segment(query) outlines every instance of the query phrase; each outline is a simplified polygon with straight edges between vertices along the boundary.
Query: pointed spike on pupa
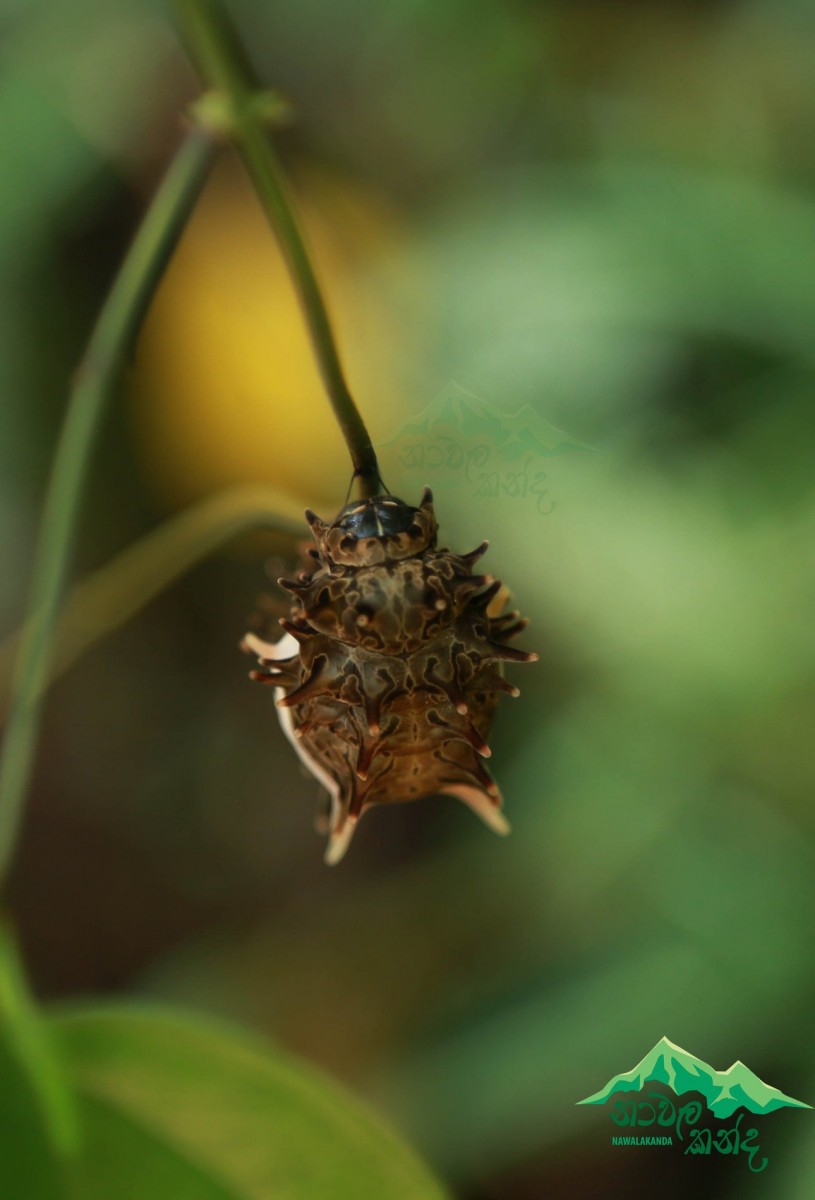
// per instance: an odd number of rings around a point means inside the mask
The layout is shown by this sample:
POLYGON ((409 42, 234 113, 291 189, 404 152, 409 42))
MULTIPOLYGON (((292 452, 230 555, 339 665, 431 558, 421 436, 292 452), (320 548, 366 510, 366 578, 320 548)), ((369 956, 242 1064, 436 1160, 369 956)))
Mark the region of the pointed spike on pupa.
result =
POLYGON ((450 586, 455 598, 455 603, 460 606, 467 604, 481 589, 492 584, 494 577, 490 575, 463 575, 454 577, 450 582, 450 586))
POLYGON ((276 702, 278 707, 287 708, 298 704, 304 701, 325 693, 327 689, 327 685, 321 678, 325 660, 318 657, 312 665, 311 673, 299 686, 276 702))
POLYGON ((469 552, 459 556, 468 567, 472 567, 486 552, 489 546, 489 541, 485 539, 476 548, 469 552))
POLYGON ((356 828, 357 819, 349 815, 342 825, 335 826, 329 835, 329 840, 324 856, 324 862, 328 865, 337 865, 345 855, 356 828))
POLYGON ((490 758, 492 753, 490 748, 486 743, 477 730, 475 730, 476 738, 471 739, 471 743, 481 757, 486 758, 490 758))
POLYGON ((461 716, 466 716, 469 712, 469 707, 463 692, 460 687, 456 678, 449 681, 441 679, 437 675, 431 679, 433 684, 444 694, 449 702, 461 716))
POLYGON ((362 742, 359 748, 355 765, 355 772, 358 778, 364 782, 367 778, 368 769, 372 758, 371 747, 369 743, 362 742))
POLYGON ((503 585, 500 580, 494 579, 492 583, 482 592, 475 596, 472 602, 478 609, 486 609, 499 591, 503 585))
POLYGON ((368 772, 378 748, 376 743, 368 743, 362 742, 359 748, 355 769, 357 777, 364 782, 367 778, 368 772))
POLYGON ((539 655, 535 652, 525 652, 487 639, 486 644, 489 648, 489 657, 500 661, 524 663, 530 662, 535 662, 539 660, 539 655))
POLYGON ((296 595, 308 589, 309 584, 303 581, 293 580, 285 578, 278 578, 277 584, 286 591, 296 595))
POLYGON ((483 764, 480 760, 476 760, 474 767, 474 772, 478 780, 481 787, 494 802, 500 804, 501 800, 501 794, 497 784, 483 764))
POLYGON ((428 672, 427 678, 439 692, 443 694, 460 715, 467 715, 470 710, 454 672, 452 680, 443 679, 435 671, 435 662, 428 672))
POLYGON ((293 637, 297 642, 302 643, 309 640, 316 631, 309 626, 296 624, 285 617, 280 617, 279 623, 283 629, 293 637))
POLYGON ((457 735, 467 741, 477 752, 483 758, 487 758, 491 757, 491 751, 481 734, 472 722, 468 721, 463 729, 455 729, 457 735))
POLYGON ((529 619, 518 616, 517 620, 503 620, 498 624, 493 620, 491 632, 494 636, 502 639, 510 639, 516 636, 527 628, 529 624, 529 619))
POLYGON ((447 794, 457 797, 470 807, 475 814, 490 828, 496 833, 505 837, 510 831, 510 826, 501 809, 501 803, 500 792, 497 798, 493 795, 488 795, 480 788, 466 783, 452 783, 443 787, 443 794, 447 794))
POLYGON ((528 618, 520 618, 518 621, 501 631, 501 638, 512 638, 525 631, 529 624, 528 618))
POLYGON ((276 701, 277 707, 286 708, 295 706, 325 693, 326 687, 317 680, 310 677, 291 692, 276 701))
MULTIPOLYGON (((451 720, 445 720, 438 712, 432 711, 427 715, 432 724, 443 728, 451 733, 456 738, 464 741, 473 747, 482 758, 490 758, 492 753, 483 736, 471 720, 465 719, 463 725, 451 720)), ((466 713, 459 714, 466 717, 466 713)))
POLYGON ((480 675, 476 685, 477 689, 490 690, 496 690, 517 698, 520 694, 520 689, 515 685, 506 680, 496 667, 488 668, 484 674, 480 675))
POLYGON ((469 713, 469 707, 465 698, 462 692, 456 683, 445 686, 446 693, 453 706, 460 715, 464 716, 469 713))
POLYGON ((357 821, 362 814, 363 798, 361 793, 355 788, 351 797, 348 812, 349 820, 357 821))
POLYGON ((495 631, 499 630, 519 620, 525 620, 528 625, 528 619, 522 618, 520 611, 516 609, 502 614, 493 618, 491 622, 491 628, 495 631))
POLYGON ((313 510, 307 508, 304 515, 315 536, 319 538, 329 527, 313 510))
POLYGON ((471 585, 474 587, 479 588, 491 585, 496 581, 495 576, 490 573, 485 573, 481 574, 469 574, 455 575, 453 582, 455 586, 471 585))
POLYGON ((381 718, 382 694, 373 695, 365 691, 363 698, 365 715, 368 731, 371 736, 376 736, 380 733, 381 727, 381 718))
POLYGON ((278 671, 270 672, 259 670, 253 670, 249 672, 249 679, 255 682, 266 684, 273 684, 280 685, 279 675, 282 673, 278 671))
POLYGON ((271 659, 265 658, 259 659, 259 664, 261 667, 276 668, 282 670, 290 667, 299 660, 296 654, 286 658, 271 659))
MULTIPOLYGON (((456 597, 456 602, 461 605, 474 601, 481 607, 481 597, 479 593, 483 593, 483 589, 492 587, 496 581, 494 576, 490 574, 472 575, 455 576, 450 583, 456 597)), ((496 593, 493 589, 486 601, 485 609, 496 593)))

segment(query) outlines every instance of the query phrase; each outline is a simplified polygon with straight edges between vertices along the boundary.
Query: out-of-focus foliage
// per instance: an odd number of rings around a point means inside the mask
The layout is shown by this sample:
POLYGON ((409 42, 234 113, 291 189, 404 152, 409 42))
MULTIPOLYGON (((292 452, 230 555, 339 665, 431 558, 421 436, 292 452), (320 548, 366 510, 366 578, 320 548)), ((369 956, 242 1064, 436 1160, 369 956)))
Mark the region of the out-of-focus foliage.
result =
POLYGON ((442 1200, 442 1191, 398 1140, 336 1086, 282 1055, 273 1055, 250 1039, 177 1014, 112 1008, 66 1014, 55 1021, 58 1047, 66 1059, 79 1092, 86 1139, 83 1160, 74 1166, 72 1183, 77 1195, 90 1200, 151 1195, 186 1200, 263 1200, 267 1197, 316 1200, 327 1195, 367 1197, 371 1200, 442 1200))
POLYGON ((315 1072, 240 1035, 182 1014, 122 1007, 100 1010, 84 1008, 54 1019, 50 1033, 74 1094, 81 1141, 66 1158, 58 1154, 47 1135, 40 1104, 20 1063, 13 1037, 0 1043, 3 1083, 0 1093, 4 1125, 1 1179, 6 1194, 24 1200, 108 1200, 112 1196, 136 1200, 146 1195, 184 1200, 261 1200, 273 1196, 303 1200, 355 1195, 377 1200, 442 1200, 444 1192, 401 1141, 345 1092, 315 1072))
MULTIPOLYGON (((663 1034, 716 1064, 739 1058, 791 1095, 815 1101, 811 1022, 813 1001, 815 640, 813 635, 815 224, 815 22, 811 6, 791 0, 641 3, 248 3, 233 6, 263 79, 291 97, 299 119, 278 140, 295 177, 340 179, 339 189, 309 188, 309 204, 336 242, 324 269, 361 407, 382 441, 385 480, 408 500, 432 481, 446 542, 463 551, 489 536, 485 569, 501 574, 532 623, 523 643, 542 652, 540 664, 510 672, 524 694, 500 707, 492 750, 514 835, 499 843, 452 800, 432 800, 366 816, 346 863, 328 872, 310 822, 316 788, 299 771, 263 691, 249 687, 236 645, 258 593, 271 588, 257 553, 200 568, 56 686, 13 897, 34 978, 43 997, 123 991, 238 1018, 327 1069, 387 1110, 465 1200, 687 1193, 675 1160, 609 1148, 606 1126, 574 1103, 638 1059, 663 1034), (398 433, 452 384, 510 421, 522 405, 570 438, 562 454, 531 456, 547 477, 547 507, 405 453, 398 433), (363 251, 352 232, 371 210, 390 214, 363 251)), ((194 86, 159 7, 145 3, 75 6, 48 1, 4 8, 0 119, 7 166, 0 189, 0 379, 0 524, 6 556, 0 606, 7 630, 18 622, 39 496, 69 373, 194 86)), ((113 421, 93 485, 79 560, 94 567, 170 510, 170 502, 229 480, 258 478, 258 445, 279 427, 284 463, 260 479, 308 504, 341 505, 348 478, 328 414, 304 417, 314 371, 286 348, 297 314, 282 275, 259 279, 269 251, 262 223, 211 206, 158 300, 127 399, 113 421), (285 378, 295 403, 244 439, 241 424, 265 387, 285 378), (205 259, 241 242, 252 277, 205 259), (233 314, 252 297, 252 339, 238 341, 233 314), (183 268, 196 252, 186 324, 183 268)), ((771 1162, 761 1187, 802 1200, 815 1190, 810 1113, 768 1116, 771 1162)), ((736 1160, 693 1176, 699 1195, 742 1197, 752 1188, 736 1160)), ((519 465, 500 452, 492 460, 500 475, 519 465)))

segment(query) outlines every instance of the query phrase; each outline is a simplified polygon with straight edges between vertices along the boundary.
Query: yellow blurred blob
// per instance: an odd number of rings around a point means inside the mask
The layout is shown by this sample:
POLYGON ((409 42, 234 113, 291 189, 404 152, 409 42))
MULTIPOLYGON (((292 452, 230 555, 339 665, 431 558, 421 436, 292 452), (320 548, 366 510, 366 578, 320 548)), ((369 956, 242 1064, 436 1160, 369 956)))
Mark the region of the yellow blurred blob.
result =
MULTIPOLYGON (((350 458, 321 383, 297 298, 273 233, 239 165, 228 157, 216 167, 157 293, 137 347, 134 377, 134 413, 137 450, 151 491, 161 503, 176 506, 235 483, 265 482, 313 506, 323 505, 329 518, 342 502, 351 476, 350 458)), ((378 200, 356 187, 326 176, 308 174, 297 196, 307 239, 323 285, 349 384, 374 440, 388 436, 406 410, 402 377, 409 355, 404 329, 392 314, 389 279, 400 250, 400 235, 393 217, 378 200)))

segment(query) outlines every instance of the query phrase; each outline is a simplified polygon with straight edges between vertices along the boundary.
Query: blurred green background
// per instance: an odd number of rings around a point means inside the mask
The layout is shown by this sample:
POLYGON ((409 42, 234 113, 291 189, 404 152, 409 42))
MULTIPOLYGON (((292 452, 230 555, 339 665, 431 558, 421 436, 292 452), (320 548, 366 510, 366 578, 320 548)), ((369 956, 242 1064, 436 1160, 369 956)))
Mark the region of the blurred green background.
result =
MULTIPOLYGON (((539 666, 509 670, 523 697, 502 704, 491 744, 513 836, 499 842, 452 799, 431 799, 367 816, 344 863, 327 870, 311 820, 317 794, 278 728, 269 694, 249 685, 237 642, 279 559, 289 572, 296 555, 278 540, 253 537, 197 568, 66 673, 51 695, 10 901, 35 989, 44 1002, 129 996, 232 1019, 324 1069, 390 1119, 461 1200, 687 1194, 689 1165, 679 1156, 610 1148, 608 1121, 574 1103, 637 1062, 662 1034, 720 1068, 738 1058, 785 1092, 815 1104, 813 870, 815 323, 815 7, 800 0, 542 3, 521 0, 247 1, 231 5, 262 79, 292 99, 297 119, 277 140, 300 197, 359 404, 380 444, 388 487, 415 504, 422 484, 433 483, 444 541, 460 551, 490 537, 485 567, 504 578, 532 625, 522 644, 541 653, 539 666), (409 466, 394 436, 452 384, 508 417, 527 404, 540 428, 565 430, 571 444, 540 459, 553 507, 464 485, 459 470, 409 466)), ((144 0, 0 3, 0 387, 0 620, 10 635, 22 618, 43 490, 72 372, 134 227, 182 131, 181 111, 198 90, 164 9, 144 0)), ((240 171, 225 151, 153 307, 95 465, 77 556, 82 575, 186 505, 233 483, 266 482, 330 518, 347 489, 347 456, 321 393, 277 251, 240 171)), ((762 1125, 769 1170, 751 1178, 742 1160, 692 1162, 700 1196, 815 1195, 815 1131, 810 1113, 778 1113, 762 1125)))

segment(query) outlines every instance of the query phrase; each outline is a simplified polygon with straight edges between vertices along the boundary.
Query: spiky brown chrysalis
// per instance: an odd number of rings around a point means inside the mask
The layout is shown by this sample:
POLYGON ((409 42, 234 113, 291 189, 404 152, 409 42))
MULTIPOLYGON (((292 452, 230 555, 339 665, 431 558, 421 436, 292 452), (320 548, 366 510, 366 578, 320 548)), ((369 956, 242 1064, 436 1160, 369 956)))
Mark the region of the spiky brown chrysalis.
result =
POLYGON ((331 803, 324 828, 330 838, 324 859, 335 864, 344 855, 360 816, 373 805, 411 800, 432 794, 450 794, 463 800, 497 833, 508 833, 500 791, 482 761, 491 754, 486 741, 499 692, 516 696, 519 690, 502 676, 502 663, 535 661, 537 655, 512 648, 506 643, 528 623, 516 612, 500 615, 507 592, 492 576, 472 572, 488 543, 463 556, 437 547, 437 526, 430 489, 425 489, 418 509, 387 493, 347 504, 329 525, 309 510, 305 513, 315 538, 314 567, 296 580, 278 581, 294 597, 289 618, 280 619, 285 635, 275 644, 248 633, 242 645, 260 659, 252 678, 273 684, 282 727, 304 763, 327 790, 331 803))

